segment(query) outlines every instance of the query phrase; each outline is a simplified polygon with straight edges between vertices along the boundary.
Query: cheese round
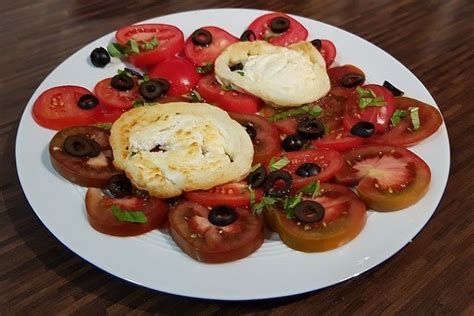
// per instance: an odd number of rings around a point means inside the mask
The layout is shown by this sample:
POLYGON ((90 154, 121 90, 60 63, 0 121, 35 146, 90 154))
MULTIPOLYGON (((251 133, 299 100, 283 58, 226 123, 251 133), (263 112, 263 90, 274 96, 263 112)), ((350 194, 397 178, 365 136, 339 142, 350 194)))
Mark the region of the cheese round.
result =
POLYGON ((276 107, 293 107, 316 101, 327 94, 330 88, 330 83, 323 57, 310 42, 302 42, 285 47, 275 46, 263 41, 254 41, 252 42, 238 42, 227 47, 216 60, 215 67, 216 79, 224 85, 231 85, 238 90, 244 91, 259 97, 267 103, 276 107), (242 63, 242 70, 231 71, 230 67, 242 63))
POLYGON ((231 119, 227 112, 205 103, 193 103, 177 102, 134 108, 125 113, 112 125, 110 141, 114 156, 114 164, 118 169, 123 170, 136 187, 148 191, 151 195, 161 198, 167 198, 180 195, 184 191, 191 191, 201 189, 205 190, 224 183, 238 181, 245 177, 250 172, 253 156, 253 144, 245 129, 237 122, 231 119))

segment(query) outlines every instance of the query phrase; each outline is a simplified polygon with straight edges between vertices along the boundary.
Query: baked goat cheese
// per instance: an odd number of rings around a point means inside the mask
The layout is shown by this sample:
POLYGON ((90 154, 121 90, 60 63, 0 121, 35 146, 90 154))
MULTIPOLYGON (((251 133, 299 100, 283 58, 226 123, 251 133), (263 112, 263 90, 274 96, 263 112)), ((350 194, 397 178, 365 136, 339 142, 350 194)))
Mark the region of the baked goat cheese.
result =
POLYGON ((264 41, 254 41, 252 42, 238 42, 227 47, 216 60, 215 65, 216 78, 221 84, 232 87, 259 97, 267 103, 276 107, 294 107, 315 101, 326 95, 331 87, 324 59, 314 46, 308 42, 301 42, 285 47, 275 46, 264 41))
POLYGON ((196 103, 176 102, 143 107, 132 109, 122 115, 112 126, 110 140, 114 156, 114 164, 118 169, 123 170, 135 186, 140 189, 147 190, 151 195, 161 198, 167 198, 180 195, 184 191, 191 191, 201 189, 206 190, 221 184, 241 180, 250 172, 253 156, 253 144, 245 129, 237 122, 231 119, 227 112, 205 103, 196 103))

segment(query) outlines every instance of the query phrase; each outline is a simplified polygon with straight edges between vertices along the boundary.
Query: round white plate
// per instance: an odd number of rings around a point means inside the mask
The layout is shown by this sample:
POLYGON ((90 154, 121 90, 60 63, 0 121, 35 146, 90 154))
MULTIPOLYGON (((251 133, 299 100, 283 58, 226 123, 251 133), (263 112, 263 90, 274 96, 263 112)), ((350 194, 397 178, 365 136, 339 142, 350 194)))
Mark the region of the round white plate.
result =
MULTIPOLYGON (((273 234, 256 253, 244 259, 224 264, 206 264, 197 262, 186 255, 176 246, 166 231, 154 231, 139 237, 121 238, 101 234, 92 229, 87 221, 84 203, 85 190, 68 182, 56 173, 49 160, 48 144, 55 132, 39 127, 32 118, 31 111, 34 101, 40 93, 50 87, 67 84, 78 85, 92 89, 99 80, 116 74, 117 69, 125 67, 120 63, 110 64, 104 69, 93 67, 87 58, 94 47, 105 46, 113 39, 114 33, 110 33, 84 47, 61 64, 42 82, 29 101, 23 114, 17 135, 16 152, 18 174, 27 199, 41 221, 62 243, 87 261, 118 277, 149 288, 170 293, 193 297, 230 300, 271 298, 301 293, 327 287, 355 276, 383 262, 402 248, 421 230, 434 212, 441 198, 447 181, 450 161, 448 136, 444 123, 437 133, 412 149, 426 161, 431 168, 432 180, 428 193, 419 203, 399 212, 387 213, 369 212, 366 226, 357 238, 340 248, 328 252, 307 254, 291 250, 281 243, 273 234)), ((409 70, 388 54, 366 41, 343 30, 304 17, 295 17, 310 30, 309 39, 320 38, 332 39, 338 49, 337 64, 351 63, 366 71, 368 82, 381 83, 386 80, 405 91, 406 95, 434 105, 435 101, 423 85, 409 70)), ((186 36, 199 27, 207 25, 214 25, 224 28, 236 36, 240 35, 250 22, 266 12, 255 10, 225 9, 186 12, 161 17, 145 21, 173 24, 182 29, 186 36)))

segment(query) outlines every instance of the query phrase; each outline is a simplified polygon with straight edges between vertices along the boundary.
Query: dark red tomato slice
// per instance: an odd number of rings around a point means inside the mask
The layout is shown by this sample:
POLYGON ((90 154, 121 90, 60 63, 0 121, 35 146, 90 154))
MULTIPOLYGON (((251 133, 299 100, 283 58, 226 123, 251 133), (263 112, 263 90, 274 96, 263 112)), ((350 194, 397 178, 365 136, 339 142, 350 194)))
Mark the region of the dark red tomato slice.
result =
POLYGON ((97 114, 95 119, 95 123, 112 123, 120 117, 127 110, 113 110, 102 105, 100 109, 98 109, 97 114))
POLYGON ((38 97, 33 105, 32 114, 35 121, 40 125, 46 128, 57 130, 72 126, 93 124, 95 119, 96 113, 96 109, 87 110, 81 109, 78 105, 79 98, 86 94, 93 94, 88 90, 79 86, 57 86, 49 89, 45 91, 38 97))
POLYGON ((330 68, 327 71, 329 77, 331 81, 331 84, 333 88, 338 87, 344 89, 352 89, 361 84, 357 84, 353 87, 347 88, 349 87, 344 87, 342 84, 342 80, 346 75, 351 74, 358 74, 364 77, 365 79, 365 75, 363 71, 357 67, 353 65, 348 64, 346 65, 338 66, 330 68))
POLYGON ((212 42, 208 45, 204 46, 196 45, 192 40, 191 36, 187 38, 184 50, 185 55, 187 59, 197 66, 204 66, 207 64, 213 64, 215 60, 222 51, 228 46, 240 40, 231 34, 224 30, 218 27, 212 26, 208 26, 199 28, 206 30, 211 33, 212 37, 212 42))
POLYGON ((162 78, 167 80, 170 84, 170 89, 167 94, 169 96, 179 96, 188 94, 195 87, 202 76, 197 73, 194 65, 184 58, 176 56, 173 56, 159 63, 151 69, 148 75, 151 78, 162 78))
POLYGON ((351 149, 358 147, 365 143, 363 138, 351 135, 351 134, 343 129, 339 129, 331 131, 322 138, 312 141, 312 144, 316 147, 323 149, 330 149, 335 150, 339 152, 344 152, 351 149))
POLYGON ((140 25, 132 25, 124 27, 118 30, 115 36, 117 40, 120 44, 126 45, 129 40, 133 39, 140 45, 141 51, 139 54, 133 54, 129 56, 129 59, 132 64, 139 68, 143 68, 155 65, 159 62, 180 52, 184 47, 184 37, 182 32, 175 26, 164 24, 142 24, 140 25), (158 44, 153 50, 145 50, 143 42, 150 42, 154 37, 158 40, 158 44))
POLYGON ((364 90, 372 91, 375 97, 383 98, 384 106, 366 106, 365 108, 361 109, 359 105, 359 94, 354 92, 347 100, 346 110, 343 119, 344 128, 349 131, 355 124, 362 121, 370 122, 374 124, 377 133, 383 133, 388 126, 389 126, 392 115, 396 107, 394 97, 390 91, 382 86, 373 84, 361 86, 364 90))
POLYGON ((114 175, 120 173, 113 165, 113 160, 112 151, 109 143, 110 131, 92 126, 77 126, 64 129, 55 134, 49 145, 49 153, 52 164, 55 170, 65 178, 70 181, 81 186, 90 187, 102 187, 106 186, 110 178, 114 175), (71 155, 64 149, 64 144, 66 137, 79 135, 93 140, 99 144, 101 148, 100 154, 95 157, 79 157, 71 155))
POLYGON ((439 111, 432 106, 414 99, 403 97, 397 97, 395 100, 397 109, 407 111, 411 108, 418 107, 418 114, 420 122, 420 128, 416 130, 413 129, 413 124, 409 113, 401 119, 398 125, 390 124, 389 129, 382 134, 367 139, 369 143, 385 145, 400 146, 406 147, 414 145, 435 133, 441 125, 443 120, 439 111))
POLYGON ((293 190, 297 190, 310 183, 318 180, 322 182, 327 182, 343 167, 343 156, 338 152, 333 150, 315 149, 310 149, 308 150, 304 150, 292 152, 287 152, 276 157, 275 160, 280 160, 283 156, 290 160, 289 164, 281 169, 288 172, 292 175, 293 181, 293 190), (318 165, 321 169, 320 173, 314 176, 306 177, 302 177, 296 174, 296 170, 304 163, 312 163, 318 165))
POLYGON ((263 104, 262 100, 254 96, 234 90, 228 91, 224 90, 215 78, 213 74, 208 74, 201 79, 197 84, 196 89, 204 100, 205 100, 209 103, 212 103, 227 111, 243 113, 254 113, 258 111, 263 104))
POLYGON ((232 118, 237 121, 243 126, 249 125, 255 129, 256 135, 252 141, 254 146, 254 156, 253 163, 256 164, 258 163, 265 164, 274 156, 281 152, 281 142, 280 135, 277 129, 272 126, 266 119, 258 115, 254 114, 232 113, 228 113, 232 118))
POLYGON ((308 36, 308 32, 306 28, 300 23, 296 20, 289 16, 283 13, 270 13, 259 17, 251 23, 248 29, 254 32, 257 40, 267 40, 269 43, 280 46, 285 46, 302 41, 306 40, 308 36), (282 33, 278 33, 272 32, 270 25, 272 20, 278 17, 283 17, 289 20, 290 22, 288 30, 282 33))
POLYGON ((143 197, 136 196, 127 198, 117 199, 104 195, 100 189, 94 188, 89 188, 86 194, 86 206, 89 224, 96 230, 105 234, 117 236, 133 236, 143 234, 157 228, 166 221, 168 215, 169 209, 168 205, 160 199, 151 196, 143 197), (134 222, 121 221, 113 214, 112 207, 114 205, 124 212, 132 212, 141 211, 146 217, 146 222, 142 223, 134 222))
POLYGON ((123 110, 127 110, 131 108, 134 102, 139 96, 139 87, 137 82, 135 80, 134 87, 130 90, 124 91, 120 91, 112 87, 111 84, 112 78, 107 78, 98 82, 94 88, 94 92, 101 104, 103 104, 112 111, 123 110))
POLYGON ((264 238, 263 222, 260 217, 252 214, 250 210, 242 208, 235 208, 237 215, 237 220, 231 224, 226 226, 217 226, 208 221, 209 208, 193 202, 184 202, 172 209, 169 215, 170 234, 176 243, 183 251, 196 260, 209 263, 218 263, 227 262, 243 258, 255 252, 262 245, 264 238))
POLYGON ((366 206, 352 191, 343 186, 335 184, 323 183, 321 186, 321 195, 314 198, 304 197, 304 200, 313 200, 323 205, 325 212, 323 219, 314 223, 303 223, 295 219, 288 218, 286 213, 275 208, 265 209, 265 219, 273 229, 279 233, 281 240, 289 247, 300 251, 309 252, 321 252, 337 248, 347 243, 355 238, 364 227, 366 220, 366 206))
POLYGON ((355 185, 360 198, 366 203, 369 208, 380 211, 393 211, 405 208, 415 203, 423 197, 427 190, 431 179, 431 173, 427 164, 419 156, 404 148, 400 147, 367 145, 355 149, 344 154, 344 167, 336 174, 336 180, 341 183, 348 185, 355 185))
MULTIPOLYGON (((186 192, 184 194, 185 199, 198 203, 205 206, 211 207, 223 205, 234 207, 249 207, 251 197, 246 183, 239 182, 237 183, 230 183, 218 186, 215 187, 209 190, 201 190, 186 192)), ((256 203, 260 200, 264 194, 262 189, 254 189, 256 203)))
POLYGON ((329 68, 335 59, 337 51, 335 46, 332 41, 323 39, 321 39, 321 48, 320 52, 325 61, 327 69, 328 68, 329 68))

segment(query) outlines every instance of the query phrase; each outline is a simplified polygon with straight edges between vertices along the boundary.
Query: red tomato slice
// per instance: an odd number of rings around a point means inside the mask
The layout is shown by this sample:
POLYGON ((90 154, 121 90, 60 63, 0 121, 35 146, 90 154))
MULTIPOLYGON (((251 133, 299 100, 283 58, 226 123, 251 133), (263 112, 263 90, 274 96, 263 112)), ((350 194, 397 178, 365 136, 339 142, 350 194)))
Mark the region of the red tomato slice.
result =
POLYGON ((111 84, 112 78, 107 78, 102 80, 97 83, 94 89, 95 94, 102 104, 103 104, 112 111, 127 110, 131 108, 134 102, 139 96, 139 87, 137 82, 134 78, 134 86, 131 90, 125 91, 120 91, 112 87, 111 84))
POLYGON ((326 67, 329 68, 335 59, 336 55, 336 48, 332 41, 323 39, 321 41, 321 48, 320 52, 324 59, 326 64, 326 67))
POLYGON ((280 46, 287 46, 294 43, 306 40, 308 36, 308 32, 306 28, 300 23, 296 20, 289 16, 283 13, 270 13, 259 17, 251 23, 248 29, 254 32, 257 40, 267 40, 269 43, 280 46), (290 22, 289 28, 285 32, 278 34, 271 31, 270 24, 272 19, 277 17, 283 17, 289 20, 290 22))
POLYGON ((349 133, 343 129, 333 130, 327 134, 322 138, 312 141, 312 144, 316 147, 323 149, 330 149, 335 150, 339 152, 344 152, 351 149, 361 146, 365 142, 363 138, 354 136, 349 133))
POLYGON ((134 197, 119 199, 115 199, 104 195, 100 189, 93 188, 89 188, 86 194, 86 206, 89 223, 93 228, 101 233, 118 236, 131 236, 143 234, 157 228, 166 221, 169 209, 168 205, 160 199, 149 196, 145 198, 141 197, 134 197), (115 217, 112 211, 112 205, 115 205, 124 211, 142 211, 147 219, 146 223, 127 222, 121 221, 115 217))
POLYGON ((170 84, 170 89, 167 93, 168 96, 179 96, 188 94, 195 87, 202 76, 196 72, 195 66, 185 59, 177 56, 173 56, 161 62, 152 68, 148 74, 149 78, 162 78, 167 80, 170 84))
POLYGON ((170 232, 171 236, 179 247, 186 253, 193 258, 199 261, 211 263, 219 263, 231 261, 243 258, 256 251, 262 245, 264 238, 263 222, 260 217, 252 214, 249 210, 242 208, 235 208, 237 215, 237 220, 232 224, 225 226, 217 226, 210 223, 208 219, 209 209, 199 204, 192 202, 184 202, 172 209, 169 215, 170 232))
POLYGON ((97 115, 95 118, 95 123, 112 123, 120 117, 127 110, 122 110, 116 109, 118 110, 113 110, 104 106, 100 106, 102 107, 98 110, 97 115))
POLYGON ((263 104, 262 100, 254 96, 234 90, 228 91, 224 90, 215 78, 213 74, 208 74, 199 81, 196 88, 199 93, 208 103, 212 103, 227 111, 243 113, 254 113, 258 111, 263 104))
POLYGON ((49 89, 45 91, 38 97, 33 105, 32 114, 35 121, 40 125, 46 128, 58 130, 68 127, 78 125, 94 124, 97 111, 96 109, 85 110, 80 108, 77 104, 80 97, 86 94, 93 94, 88 90, 79 86, 57 86, 49 89))
POLYGON ((254 114, 232 113, 228 113, 232 118, 237 121, 243 126, 249 125, 256 129, 256 136, 253 140, 254 150, 254 156, 253 163, 256 164, 258 163, 265 164, 274 156, 281 152, 281 140, 278 132, 266 119, 258 115, 254 114))
POLYGON ((275 160, 280 160, 283 156, 290 160, 289 164, 281 169, 290 173, 293 179, 293 190, 297 190, 310 183, 318 180, 322 182, 327 182, 343 167, 343 156, 338 152, 333 150, 315 149, 308 149, 310 150, 305 150, 283 153, 276 157, 275 160), (312 163, 316 164, 321 168, 321 172, 315 176, 305 177, 301 177, 295 173, 297 169, 302 163, 312 163))
MULTIPOLYGON (((222 205, 233 207, 249 207, 250 203, 250 193, 246 184, 242 182, 230 183, 218 186, 215 187, 209 190, 201 190, 186 192, 184 194, 185 199, 195 202, 208 207, 212 207, 222 205)), ((263 197, 263 189, 254 189, 256 203, 263 197)))
POLYGON ((344 128, 349 131, 355 124, 361 121, 372 122, 375 126, 376 132, 381 133, 389 126, 392 115, 395 109, 395 99, 390 91, 382 86, 373 84, 372 84, 362 86, 363 89, 372 91, 376 97, 381 97, 385 103, 385 106, 368 106, 363 109, 360 108, 359 103, 359 94, 355 92, 348 98, 346 109, 343 119, 344 128))
POLYGON ((200 29, 204 29, 210 32, 212 36, 212 41, 209 45, 205 46, 200 46, 193 43, 191 36, 187 38, 184 50, 185 55, 187 59, 197 66, 204 66, 207 64, 213 64, 215 60, 222 51, 228 46, 240 40, 226 31, 218 27, 212 26, 200 27, 200 29))
POLYGON ((184 35, 177 27, 165 24, 143 24, 139 25, 132 25, 124 27, 118 30, 115 36, 117 40, 120 44, 125 45, 131 39, 135 40, 141 47, 141 52, 138 54, 133 54, 129 56, 129 59, 132 64, 139 68, 145 68, 156 64, 161 61, 178 53, 184 48, 184 35), (143 42, 150 42, 154 36, 159 42, 157 46, 153 49, 148 51, 144 49, 143 42))
POLYGON ((344 167, 336 174, 336 180, 341 183, 348 185, 355 185, 360 198, 372 209, 380 211, 393 211, 405 208, 415 203, 423 197, 427 190, 431 179, 431 173, 427 164, 419 157, 405 148, 388 146, 367 145, 355 149, 344 154, 344 167))
POLYGON ((396 108, 402 110, 409 111, 410 108, 417 107, 420 124, 420 128, 416 130, 413 130, 413 125, 409 113, 401 119, 398 125, 394 126, 390 124, 389 129, 382 134, 374 136, 368 139, 369 143, 384 145, 401 146, 407 147, 414 145, 435 133, 441 125, 443 120, 439 111, 433 107, 417 100, 405 97, 395 97, 396 108))
POLYGON ((265 219, 272 228, 279 233, 281 240, 289 247, 300 251, 309 252, 318 252, 325 251, 340 247, 355 238, 360 232, 364 226, 366 221, 366 207, 364 203, 358 199, 354 193, 344 186, 334 184, 324 183, 321 186, 321 195, 314 198, 304 197, 304 200, 313 200, 321 204, 325 209, 325 214, 322 220, 314 223, 303 223, 295 219, 289 219, 286 213, 275 208, 270 208, 264 211, 265 219))
POLYGON ((353 65, 348 64, 346 65, 338 66, 330 68, 327 71, 329 77, 333 88, 338 87, 344 89, 353 90, 356 86, 349 88, 344 87, 341 82, 345 75, 349 74, 350 73, 359 74, 365 77, 365 75, 363 71, 357 67, 353 65))

